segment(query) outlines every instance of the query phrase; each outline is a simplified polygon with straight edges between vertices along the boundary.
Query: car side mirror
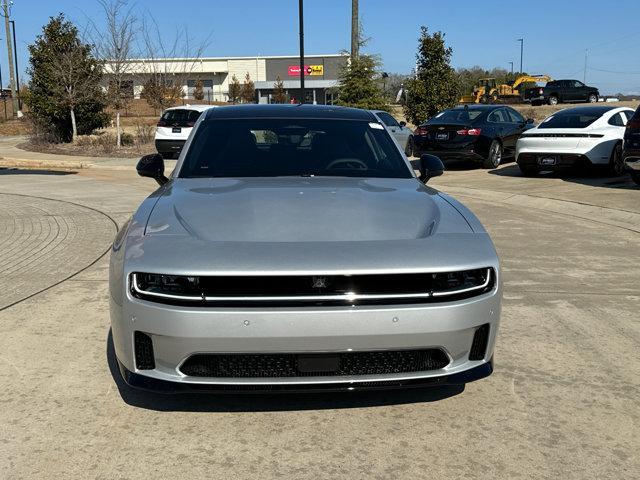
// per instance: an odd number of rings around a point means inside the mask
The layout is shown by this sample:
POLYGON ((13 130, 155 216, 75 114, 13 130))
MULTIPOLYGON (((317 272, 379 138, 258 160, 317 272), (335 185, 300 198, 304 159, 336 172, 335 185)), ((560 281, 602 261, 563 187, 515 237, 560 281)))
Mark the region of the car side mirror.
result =
POLYGON ((405 121, 400 121, 399 123, 400 127, 404 128, 407 124, 405 121))
POLYGON ((136 167, 138 175, 155 179, 160 186, 164 185, 169 180, 164 174, 164 161, 162 155, 155 153, 157 154, 144 155, 139 161, 136 167))
POLYGON ((534 124, 534 119, 532 118, 528 118, 525 123, 528 125, 530 125, 534 124))
POLYGON ((427 154, 423 154, 420 158, 419 164, 419 168, 420 174, 419 178, 422 182, 426 184, 430 179, 434 177, 440 176, 444 173, 445 168, 442 162, 439 157, 433 155, 427 154))

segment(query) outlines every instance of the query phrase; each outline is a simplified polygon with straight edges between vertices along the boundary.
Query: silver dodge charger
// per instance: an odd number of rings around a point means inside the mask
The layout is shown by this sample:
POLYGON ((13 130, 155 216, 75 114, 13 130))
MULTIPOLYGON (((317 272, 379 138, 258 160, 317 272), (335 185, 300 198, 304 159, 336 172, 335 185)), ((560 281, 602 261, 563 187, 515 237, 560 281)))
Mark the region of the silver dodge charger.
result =
POLYGON ((501 278, 499 261, 491 239, 476 217, 458 201, 425 185, 430 178, 444 173, 439 158, 424 154, 419 161, 419 176, 384 126, 368 110, 306 105, 245 105, 208 110, 199 118, 172 173, 166 178, 161 155, 143 156, 137 167, 139 175, 155 179, 161 186, 147 198, 115 237, 110 260, 110 308, 114 348, 124 380, 131 386, 162 392, 205 391, 343 390, 463 384, 490 375, 501 306, 501 278))

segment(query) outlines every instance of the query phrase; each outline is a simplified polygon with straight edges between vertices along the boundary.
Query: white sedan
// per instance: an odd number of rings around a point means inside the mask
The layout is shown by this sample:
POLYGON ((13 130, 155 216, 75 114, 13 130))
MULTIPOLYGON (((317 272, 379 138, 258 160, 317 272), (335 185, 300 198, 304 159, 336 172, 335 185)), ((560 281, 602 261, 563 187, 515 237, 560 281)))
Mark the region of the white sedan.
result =
POLYGON ((541 171, 564 171, 577 167, 587 167, 593 165, 608 165, 614 173, 622 174, 624 167, 622 160, 622 143, 627 121, 632 117, 634 112, 631 108, 610 106, 585 106, 565 109, 557 112, 547 118, 537 126, 527 131, 519 138, 516 148, 516 160, 521 171, 526 175, 534 175, 541 171))

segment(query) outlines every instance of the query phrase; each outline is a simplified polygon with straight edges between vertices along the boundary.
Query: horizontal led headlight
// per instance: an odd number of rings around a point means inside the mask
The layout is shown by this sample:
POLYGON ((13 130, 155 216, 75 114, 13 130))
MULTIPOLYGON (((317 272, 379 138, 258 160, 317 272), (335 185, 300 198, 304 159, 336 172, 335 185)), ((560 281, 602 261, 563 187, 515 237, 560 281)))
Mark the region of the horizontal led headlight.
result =
POLYGON ((433 275, 432 293, 434 297, 455 295, 473 291, 488 291, 493 287, 492 268, 479 269, 453 272, 437 273, 433 275))
POLYGON ((496 280, 492 267, 462 271, 429 273, 354 275, 248 276, 184 276, 147 273, 133 273, 130 278, 131 294, 138 298, 167 303, 203 303, 209 305, 256 305, 261 302, 273 305, 306 302, 316 305, 320 303, 349 304, 423 303, 460 300, 487 293, 494 288, 496 280))
POLYGON ((131 288, 134 295, 141 294, 160 297, 173 298, 179 298, 193 300, 201 300, 203 297, 200 287, 199 277, 156 274, 146 273, 134 273, 131 277, 131 288))

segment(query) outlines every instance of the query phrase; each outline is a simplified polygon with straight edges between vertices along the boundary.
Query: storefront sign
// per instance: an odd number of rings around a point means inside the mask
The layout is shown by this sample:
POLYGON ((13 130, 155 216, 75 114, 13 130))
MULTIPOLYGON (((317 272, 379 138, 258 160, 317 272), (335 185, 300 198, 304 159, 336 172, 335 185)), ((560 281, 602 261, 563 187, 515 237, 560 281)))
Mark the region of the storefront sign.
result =
MULTIPOLYGON (((323 71, 323 65, 305 65, 305 76, 323 76, 324 72, 323 71)), ((288 68, 288 76, 300 76, 300 65, 290 65, 288 68)))

